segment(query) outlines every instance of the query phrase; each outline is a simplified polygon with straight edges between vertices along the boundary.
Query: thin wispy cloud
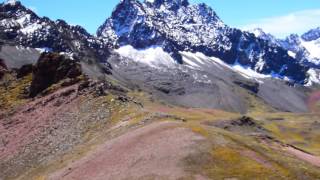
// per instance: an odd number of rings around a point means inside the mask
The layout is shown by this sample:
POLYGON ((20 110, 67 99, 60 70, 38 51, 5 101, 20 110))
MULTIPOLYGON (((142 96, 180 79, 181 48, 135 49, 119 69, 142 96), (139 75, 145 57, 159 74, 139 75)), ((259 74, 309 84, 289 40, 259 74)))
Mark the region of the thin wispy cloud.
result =
POLYGON ((300 34, 305 32, 313 28, 320 26, 320 9, 310 9, 312 10, 307 10, 295 12, 282 16, 266 18, 262 19, 253 20, 252 23, 242 26, 241 28, 245 30, 250 30, 256 28, 261 28, 266 32, 270 33, 278 37, 282 38, 292 33, 295 33, 300 34))

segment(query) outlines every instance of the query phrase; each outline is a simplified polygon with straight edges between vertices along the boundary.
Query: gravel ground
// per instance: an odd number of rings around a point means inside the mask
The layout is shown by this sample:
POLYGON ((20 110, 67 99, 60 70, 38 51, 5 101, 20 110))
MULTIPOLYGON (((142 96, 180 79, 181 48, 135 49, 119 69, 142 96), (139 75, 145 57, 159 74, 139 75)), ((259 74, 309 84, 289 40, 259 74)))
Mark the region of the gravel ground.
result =
POLYGON ((98 148, 81 159, 70 164, 65 168, 51 174, 49 179, 54 180, 67 179, 85 179, 97 180, 112 179, 146 179, 151 178, 160 179, 178 179, 189 175, 185 172, 184 172, 181 160, 193 152, 197 143, 196 142, 204 138, 187 129, 179 127, 179 123, 169 122, 161 122, 159 123, 155 123, 130 132, 99 146, 98 148))

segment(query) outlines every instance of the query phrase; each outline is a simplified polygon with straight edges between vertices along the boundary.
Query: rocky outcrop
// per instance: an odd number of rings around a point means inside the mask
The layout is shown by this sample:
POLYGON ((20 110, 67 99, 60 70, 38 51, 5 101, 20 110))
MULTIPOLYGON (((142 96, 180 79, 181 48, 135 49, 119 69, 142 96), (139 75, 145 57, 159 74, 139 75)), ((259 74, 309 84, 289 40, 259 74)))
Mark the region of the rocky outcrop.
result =
POLYGON ((33 65, 31 64, 25 64, 27 65, 23 65, 20 69, 17 70, 17 77, 18 79, 24 77, 29 74, 32 73, 33 67, 33 65))
POLYGON ((0 59, 0 79, 2 79, 2 78, 6 72, 7 71, 7 67, 5 63, 4 64, 4 60, 0 59))
POLYGON ((37 63, 33 69, 33 77, 30 89, 30 97, 34 97, 47 88, 53 84, 57 83, 61 80, 68 78, 75 78, 81 75, 82 74, 80 65, 77 61, 69 59, 62 55, 60 55, 56 53, 46 53, 42 54, 37 63))

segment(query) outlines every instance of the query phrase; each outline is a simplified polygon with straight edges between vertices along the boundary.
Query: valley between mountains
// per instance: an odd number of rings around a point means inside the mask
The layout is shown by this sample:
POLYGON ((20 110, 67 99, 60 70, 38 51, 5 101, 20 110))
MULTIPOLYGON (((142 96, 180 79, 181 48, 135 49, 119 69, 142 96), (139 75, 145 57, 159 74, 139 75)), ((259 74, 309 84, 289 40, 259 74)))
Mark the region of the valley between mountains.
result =
POLYGON ((100 27, 95 35, 91 35, 83 27, 70 25, 62 20, 54 21, 46 17, 41 17, 18 1, 10 0, 0 4, 0 180, 20 179, 51 180, 72 179, 87 180, 162 179, 237 180, 258 179, 311 180, 320 179, 320 55, 320 28, 314 29, 301 36, 292 35, 285 39, 279 39, 258 29, 248 32, 230 27, 223 22, 212 8, 203 3, 194 5, 185 0, 147 0, 143 2, 136 0, 121 0, 111 15, 100 27))

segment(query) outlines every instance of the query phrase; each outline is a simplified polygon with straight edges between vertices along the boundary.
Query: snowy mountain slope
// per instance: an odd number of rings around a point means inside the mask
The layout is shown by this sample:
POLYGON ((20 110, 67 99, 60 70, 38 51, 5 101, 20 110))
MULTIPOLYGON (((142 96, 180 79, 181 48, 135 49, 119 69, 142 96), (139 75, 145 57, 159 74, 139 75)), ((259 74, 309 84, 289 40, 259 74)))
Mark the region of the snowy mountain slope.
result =
POLYGON ((230 66, 218 58, 208 57, 201 53, 180 52, 184 63, 182 65, 177 63, 169 54, 158 47, 153 47, 142 50, 137 50, 130 46, 125 46, 115 50, 120 55, 112 55, 109 60, 112 67, 112 72, 114 77, 125 84, 129 84, 133 87, 152 92, 152 94, 157 96, 163 101, 178 105, 189 107, 212 108, 245 113, 250 108, 250 103, 246 99, 252 95, 276 109, 284 111, 304 112, 308 110, 304 100, 306 97, 305 93, 297 88, 289 86, 281 80, 258 73, 249 68, 245 68, 239 65, 230 66))
POLYGON ((65 21, 61 20, 53 21, 46 17, 39 17, 32 11, 24 6, 18 1, 7 1, 7 2, 0 4, 0 41, 5 44, 18 45, 35 48, 45 48, 53 51, 69 53, 79 57, 84 56, 96 59, 104 60, 109 55, 108 46, 101 40, 87 33, 86 30, 79 26, 74 26, 68 25, 65 21))
POLYGON ((300 36, 296 34, 293 34, 289 36, 285 39, 278 39, 270 34, 267 34, 260 29, 255 29, 251 31, 250 32, 254 33, 256 37, 269 41, 269 43, 280 46, 289 51, 290 54, 295 57, 303 63, 307 63, 312 64, 315 66, 319 66, 320 64, 320 50, 319 52, 320 46, 320 28, 316 28, 311 30, 304 34, 300 36))
MULTIPOLYGON (((298 62, 281 47, 276 45, 272 45, 267 41, 260 38, 256 38, 254 34, 230 28, 222 22, 214 11, 204 4, 190 5, 187 1, 160 0, 141 2, 133 0, 122 0, 115 9, 112 15, 98 31, 99 37, 92 36, 79 26, 71 26, 61 20, 57 21, 39 17, 30 10, 22 6, 20 2, 0 4, 0 12, 5 15, 0 18, 0 39, 3 47, 10 47, 20 45, 28 47, 33 51, 37 48, 64 53, 70 55, 81 61, 82 67, 88 76, 98 78, 101 74, 101 65, 108 73, 112 72, 112 78, 122 82, 124 86, 138 87, 143 90, 150 91, 164 101, 174 104, 190 107, 204 107, 221 109, 238 112, 246 112, 250 105, 246 98, 253 96, 263 102, 277 109, 285 111, 305 112, 307 109, 305 103, 305 89, 298 84, 309 83, 311 79, 315 80, 319 77, 312 71, 298 62)), ((12 59, 16 64, 24 59, 8 56, 4 59, 12 59)), ((16 48, 16 52, 23 54, 25 50, 16 48)), ((32 58, 39 54, 40 50, 29 56, 32 58)), ((3 50, 0 54, 6 54, 3 50)), ((13 52, 10 56, 15 56, 13 52)))
POLYGON ((292 57, 280 46, 272 46, 266 41, 256 37, 250 33, 227 27, 211 8, 204 4, 190 5, 187 0, 164 0, 146 1, 142 3, 136 0, 122 0, 113 11, 112 16, 97 30, 97 36, 105 39, 110 42, 115 42, 115 47, 130 45, 137 49, 142 49, 154 46, 162 47, 164 51, 169 53, 174 60, 181 64, 183 63, 182 57, 178 52, 184 51, 189 52, 201 52, 207 56, 220 58, 225 62, 232 65, 238 63, 245 67, 249 67, 259 73, 268 75, 275 74, 279 74, 279 77, 287 77, 297 83, 306 83, 308 80, 308 68, 298 62, 292 57))
POLYGON ((0 8, 0 12, 4 15, 0 18, 0 38, 3 43, 36 48, 44 48, 60 52, 65 52, 72 55, 88 59, 88 61, 96 60, 105 64, 109 67, 107 58, 110 54, 108 49, 117 48, 124 45, 131 45, 137 49, 156 47, 162 48, 166 52, 177 62, 181 64, 183 60, 180 52, 200 52, 207 56, 219 58, 230 65, 237 64, 246 68, 250 68, 258 73, 284 78, 293 82, 303 84, 309 81, 308 68, 295 61, 293 54, 289 54, 281 48, 277 46, 272 46, 268 43, 260 38, 256 38, 253 34, 230 28, 222 22, 215 12, 205 4, 191 5, 187 0, 181 1, 165 0, 145 1, 143 4, 136 0, 122 0, 115 9, 112 15, 98 31, 98 37, 92 36, 79 26, 71 26, 62 20, 52 21, 46 17, 40 18, 33 12, 25 7, 18 1, 3 3, 0 8))
POLYGON ((320 28, 316 28, 309 31, 302 35, 301 36, 302 41, 301 42, 302 46, 306 48, 306 49, 309 53, 309 57, 308 57, 312 63, 316 63, 315 64, 320 66, 320 32, 320 28))
POLYGON ((267 40, 272 43, 280 46, 287 50, 291 55, 297 58, 300 62, 312 67, 312 66, 320 68, 320 55, 319 51, 320 47, 320 37, 316 35, 318 34, 316 33, 320 33, 320 29, 314 29, 300 36, 296 34, 293 34, 289 36, 285 39, 278 39, 271 35, 267 37, 261 34, 256 34, 257 37, 267 40))
POLYGON ((315 84, 319 84, 320 78, 320 74, 318 73, 320 68, 320 28, 315 28, 300 36, 296 34, 292 34, 285 39, 278 39, 270 34, 265 33, 260 29, 255 29, 249 32, 254 33, 256 37, 257 37, 268 41, 270 45, 279 46, 283 48, 288 51, 288 55, 294 58, 302 64, 311 68, 308 70, 309 78, 307 85, 315 84))

